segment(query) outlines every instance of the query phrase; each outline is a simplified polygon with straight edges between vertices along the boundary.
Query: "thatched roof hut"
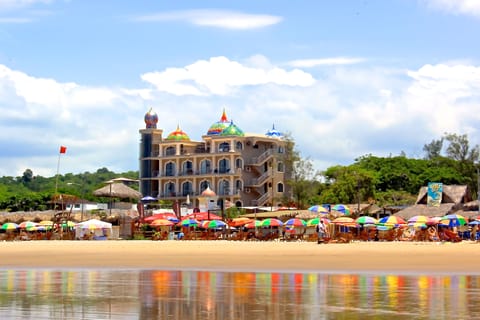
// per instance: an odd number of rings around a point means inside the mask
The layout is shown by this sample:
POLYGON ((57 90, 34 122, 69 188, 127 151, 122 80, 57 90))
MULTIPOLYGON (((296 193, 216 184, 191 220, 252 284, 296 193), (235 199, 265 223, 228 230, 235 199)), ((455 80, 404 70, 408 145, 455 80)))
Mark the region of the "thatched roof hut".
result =
POLYGON ((105 186, 101 188, 94 191, 93 194, 100 197, 111 197, 127 199, 140 199, 143 195, 138 191, 129 187, 122 183, 110 183, 105 186))
POLYGON ((428 186, 421 187, 416 201, 415 205, 406 208, 394 214, 408 220, 410 218, 417 215, 422 215, 431 217, 438 216, 443 216, 457 211, 463 208, 463 207, 467 202, 472 200, 469 188, 465 185, 443 185, 442 200, 439 206, 427 206, 428 190, 428 186))

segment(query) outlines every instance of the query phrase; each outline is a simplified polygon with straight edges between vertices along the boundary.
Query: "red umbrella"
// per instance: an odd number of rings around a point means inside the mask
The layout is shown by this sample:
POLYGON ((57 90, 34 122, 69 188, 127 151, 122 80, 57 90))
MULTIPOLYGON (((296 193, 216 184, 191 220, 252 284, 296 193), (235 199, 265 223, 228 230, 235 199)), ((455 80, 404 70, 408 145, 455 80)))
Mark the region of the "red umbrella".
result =
POLYGON ((193 213, 186 216, 184 218, 194 219, 199 221, 206 220, 222 220, 222 217, 219 216, 213 213, 203 212, 196 212, 198 213, 193 213))
POLYGON ((154 220, 151 224, 150 222, 150 226, 156 227, 159 226, 170 226, 174 225, 174 222, 164 219, 156 219, 158 220, 154 220))

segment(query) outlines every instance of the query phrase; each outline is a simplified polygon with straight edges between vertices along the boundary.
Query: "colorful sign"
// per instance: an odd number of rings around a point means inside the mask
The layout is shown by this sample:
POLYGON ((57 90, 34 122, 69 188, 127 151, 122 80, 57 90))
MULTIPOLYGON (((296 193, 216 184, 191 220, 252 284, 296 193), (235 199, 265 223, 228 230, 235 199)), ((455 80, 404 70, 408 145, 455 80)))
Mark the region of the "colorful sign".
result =
POLYGON ((440 206, 442 199, 443 188, 443 184, 441 183, 430 182, 429 184, 428 182, 427 201, 427 206, 440 206))

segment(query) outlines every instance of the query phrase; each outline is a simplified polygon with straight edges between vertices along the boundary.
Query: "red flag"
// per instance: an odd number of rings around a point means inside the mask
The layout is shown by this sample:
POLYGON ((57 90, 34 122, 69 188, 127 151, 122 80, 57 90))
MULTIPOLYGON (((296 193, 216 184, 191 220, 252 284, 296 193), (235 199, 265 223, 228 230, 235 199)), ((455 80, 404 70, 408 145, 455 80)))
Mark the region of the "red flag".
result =
POLYGON ((60 146, 60 152, 61 154, 65 154, 66 152, 67 147, 63 146, 60 146))

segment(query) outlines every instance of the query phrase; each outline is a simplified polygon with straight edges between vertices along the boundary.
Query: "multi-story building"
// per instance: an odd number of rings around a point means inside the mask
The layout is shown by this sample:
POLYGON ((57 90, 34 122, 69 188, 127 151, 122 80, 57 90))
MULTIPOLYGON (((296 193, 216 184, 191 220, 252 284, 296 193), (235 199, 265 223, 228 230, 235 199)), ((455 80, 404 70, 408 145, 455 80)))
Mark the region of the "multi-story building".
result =
POLYGON ((143 195, 185 203, 187 199, 197 207, 203 191, 209 188, 215 192, 219 200, 227 200, 238 207, 253 206, 277 206, 289 195, 289 189, 286 183, 290 171, 287 166, 285 142, 281 133, 273 127, 265 134, 246 134, 238 126, 228 119, 224 109, 221 119, 209 127, 201 141, 193 141, 178 125, 176 130, 164 137, 162 129, 157 128, 158 116, 151 109, 144 117, 146 128, 140 130, 140 190, 143 195))

